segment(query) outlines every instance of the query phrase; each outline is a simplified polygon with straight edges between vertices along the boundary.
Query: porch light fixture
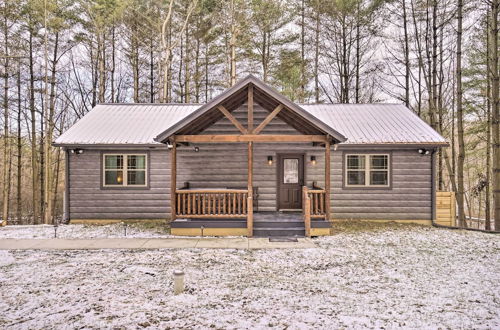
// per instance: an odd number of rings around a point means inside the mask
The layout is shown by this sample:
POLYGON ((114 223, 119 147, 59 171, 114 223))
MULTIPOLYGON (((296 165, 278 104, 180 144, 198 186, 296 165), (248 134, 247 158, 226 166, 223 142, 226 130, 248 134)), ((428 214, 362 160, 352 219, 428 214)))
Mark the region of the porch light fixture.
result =
POLYGON ((273 163, 273 156, 267 156, 267 161, 268 165, 272 165, 273 163))
POLYGON ((194 149, 195 152, 199 152, 199 150, 200 150, 198 146, 195 146, 194 149))
POLYGON ((72 149, 69 151, 73 154, 78 154, 76 155, 83 154, 83 149, 75 148, 77 149, 72 149))
POLYGON ((310 157, 311 163, 314 167, 315 166, 317 162, 316 160, 316 156, 312 156, 310 157))
POLYGON ((166 145, 168 149, 173 149, 173 147, 172 143, 168 142, 167 141, 166 145))
POLYGON ((425 149, 419 149, 418 152, 419 154, 424 155, 429 155, 430 153, 430 151, 425 149))

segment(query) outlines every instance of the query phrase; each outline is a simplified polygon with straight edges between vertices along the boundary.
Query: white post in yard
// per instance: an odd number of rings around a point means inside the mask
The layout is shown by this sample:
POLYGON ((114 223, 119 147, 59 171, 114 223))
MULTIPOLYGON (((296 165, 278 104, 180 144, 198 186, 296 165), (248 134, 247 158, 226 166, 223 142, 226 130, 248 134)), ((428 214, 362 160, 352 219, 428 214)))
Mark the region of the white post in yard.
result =
POLYGON ((173 274, 174 276, 174 294, 176 295, 180 294, 184 292, 184 273, 185 272, 176 270, 173 274))

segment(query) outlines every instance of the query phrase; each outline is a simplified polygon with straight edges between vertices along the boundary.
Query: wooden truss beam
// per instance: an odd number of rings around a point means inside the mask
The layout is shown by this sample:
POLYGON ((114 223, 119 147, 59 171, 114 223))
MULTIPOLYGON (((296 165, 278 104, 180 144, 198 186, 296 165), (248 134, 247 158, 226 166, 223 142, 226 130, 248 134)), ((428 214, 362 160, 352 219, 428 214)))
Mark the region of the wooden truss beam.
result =
POLYGON ((251 83, 248 88, 247 111, 247 122, 248 132, 252 133, 253 131, 254 117, 253 118, 254 112, 253 114, 254 106, 254 91, 253 86, 251 83))
POLYGON ((284 105, 280 104, 263 120, 253 132, 253 134, 259 134, 278 114, 283 108, 283 106, 284 105))
POLYGON ((262 135, 246 134, 244 135, 179 135, 175 136, 175 141, 180 143, 181 142, 206 143, 222 143, 255 142, 266 142, 270 143, 277 142, 320 142, 327 143, 327 136, 321 135, 262 135))
POLYGON ((242 134, 248 134, 248 132, 236 118, 223 106, 219 104, 218 108, 233 124, 242 134))

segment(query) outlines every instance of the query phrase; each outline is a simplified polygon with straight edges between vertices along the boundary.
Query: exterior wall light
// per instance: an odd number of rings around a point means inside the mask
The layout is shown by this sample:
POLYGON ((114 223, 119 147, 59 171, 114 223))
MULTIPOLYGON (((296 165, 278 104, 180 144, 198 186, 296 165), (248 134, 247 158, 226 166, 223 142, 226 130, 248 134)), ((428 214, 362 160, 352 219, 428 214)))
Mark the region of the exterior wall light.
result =
POLYGON ((195 152, 199 152, 199 150, 200 150, 198 146, 195 146, 194 149, 195 152))
POLYGON ((267 156, 267 161, 268 165, 272 165, 273 163, 273 156, 267 156))
POLYGON ((316 160, 316 156, 312 156, 310 157, 311 163, 314 167, 315 166, 317 162, 316 160))
POLYGON ((83 149, 75 148, 77 149, 72 149, 71 148, 70 153, 80 155, 78 154, 83 154, 84 150, 83 152, 83 149))
POLYGON ((425 149, 419 149, 418 152, 419 154, 424 155, 429 155, 430 153, 430 151, 425 149))

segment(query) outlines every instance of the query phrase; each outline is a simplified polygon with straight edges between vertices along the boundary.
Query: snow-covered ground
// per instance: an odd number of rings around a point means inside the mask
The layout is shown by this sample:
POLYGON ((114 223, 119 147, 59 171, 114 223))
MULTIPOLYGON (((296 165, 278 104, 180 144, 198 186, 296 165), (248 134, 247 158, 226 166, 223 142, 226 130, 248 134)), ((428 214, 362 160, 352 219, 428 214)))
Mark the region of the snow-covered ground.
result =
POLYGON ((162 228, 160 224, 156 225, 152 228, 149 228, 138 225, 130 224, 126 225, 122 223, 107 225, 60 225, 56 228, 51 225, 30 225, 20 226, 14 225, 10 226, 0 227, 0 239, 5 238, 34 239, 41 239, 54 238, 55 234, 59 238, 71 239, 72 238, 123 238, 127 237, 132 238, 150 238, 171 237, 167 232, 166 228, 162 228))
POLYGON ((208 249, 170 250, 30 251, 0 251, 0 328, 208 328, 343 328, 500 328, 500 236, 491 234, 418 227, 342 233, 315 240, 319 248, 300 250, 212 250, 208 249), (187 292, 175 297, 172 292, 172 274, 175 269, 185 270, 187 292))

